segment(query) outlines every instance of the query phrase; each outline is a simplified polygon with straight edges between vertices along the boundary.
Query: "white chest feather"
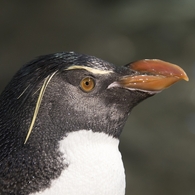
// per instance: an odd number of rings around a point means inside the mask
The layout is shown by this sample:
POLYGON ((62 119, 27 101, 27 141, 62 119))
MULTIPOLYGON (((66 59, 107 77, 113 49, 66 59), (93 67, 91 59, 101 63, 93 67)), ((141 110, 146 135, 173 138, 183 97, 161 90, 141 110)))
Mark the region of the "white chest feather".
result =
POLYGON ((68 168, 63 171, 59 178, 53 181, 50 188, 35 194, 38 195, 55 195, 53 194, 62 195, 125 195, 125 178, 124 169, 120 153, 118 149, 119 140, 113 138, 103 133, 95 133, 91 131, 81 130, 76 132, 71 133, 60 142, 60 150, 64 155, 64 157, 69 165, 68 168))

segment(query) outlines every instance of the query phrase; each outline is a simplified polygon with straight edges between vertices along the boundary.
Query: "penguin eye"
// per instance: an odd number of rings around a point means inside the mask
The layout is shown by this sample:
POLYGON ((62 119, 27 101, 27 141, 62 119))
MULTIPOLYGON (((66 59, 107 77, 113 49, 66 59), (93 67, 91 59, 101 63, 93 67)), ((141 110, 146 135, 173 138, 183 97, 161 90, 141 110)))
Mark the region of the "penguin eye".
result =
POLYGON ((80 85, 81 89, 85 92, 90 92, 95 86, 95 80, 93 78, 89 77, 86 77, 82 79, 80 83, 80 85))

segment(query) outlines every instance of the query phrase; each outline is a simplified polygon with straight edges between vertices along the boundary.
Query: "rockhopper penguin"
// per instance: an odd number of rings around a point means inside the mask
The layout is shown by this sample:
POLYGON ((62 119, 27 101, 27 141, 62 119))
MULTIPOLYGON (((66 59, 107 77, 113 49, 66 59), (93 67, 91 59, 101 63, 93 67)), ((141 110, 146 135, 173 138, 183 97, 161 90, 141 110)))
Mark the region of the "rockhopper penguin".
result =
POLYGON ((125 195, 125 175, 121 155, 118 149, 119 138, 126 120, 132 108, 145 99, 161 91, 181 79, 188 80, 188 78, 184 71, 178 66, 159 60, 143 60, 135 62, 119 67, 95 57, 71 52, 63 52, 39 57, 22 67, 16 74, 0 96, 0 195, 26 195, 30 194, 43 195, 117 195, 125 195))

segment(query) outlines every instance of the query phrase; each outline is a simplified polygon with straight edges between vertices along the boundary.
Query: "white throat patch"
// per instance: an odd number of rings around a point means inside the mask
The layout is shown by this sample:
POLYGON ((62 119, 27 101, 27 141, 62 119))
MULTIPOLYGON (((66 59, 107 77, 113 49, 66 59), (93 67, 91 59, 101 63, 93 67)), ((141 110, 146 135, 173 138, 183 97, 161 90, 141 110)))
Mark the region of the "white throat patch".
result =
POLYGON ((60 143, 60 151, 64 154, 65 162, 69 164, 69 165, 61 174, 59 178, 53 181, 50 188, 35 194, 38 195, 55 195, 53 194, 62 195, 125 195, 125 176, 124 169, 120 153, 118 149, 119 140, 112 137, 104 133, 95 133, 91 131, 83 130, 74 132, 70 133, 60 143))

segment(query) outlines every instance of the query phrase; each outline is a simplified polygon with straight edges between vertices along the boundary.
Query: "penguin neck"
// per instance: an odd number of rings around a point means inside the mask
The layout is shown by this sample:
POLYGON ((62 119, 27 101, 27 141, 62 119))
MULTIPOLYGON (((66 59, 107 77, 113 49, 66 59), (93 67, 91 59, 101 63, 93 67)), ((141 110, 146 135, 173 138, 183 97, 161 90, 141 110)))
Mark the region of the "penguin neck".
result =
POLYGON ((46 195, 55 194, 70 194, 68 195, 75 194, 88 194, 115 195, 125 194, 125 178, 124 169, 120 153, 118 149, 119 140, 102 132, 102 133, 94 132, 90 130, 81 130, 69 133, 64 139, 60 141, 59 146, 60 151, 63 155, 65 165, 68 165, 66 169, 62 171, 60 177, 56 180, 52 181, 50 188, 38 194, 46 195))

